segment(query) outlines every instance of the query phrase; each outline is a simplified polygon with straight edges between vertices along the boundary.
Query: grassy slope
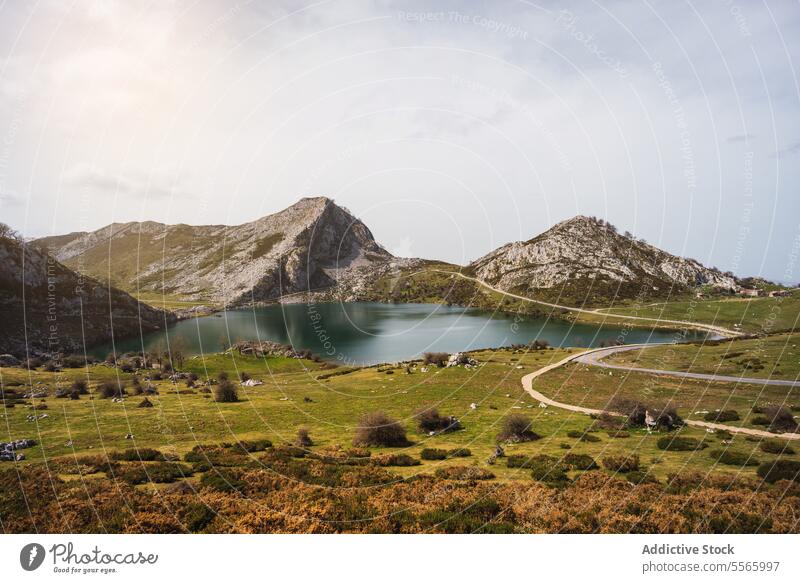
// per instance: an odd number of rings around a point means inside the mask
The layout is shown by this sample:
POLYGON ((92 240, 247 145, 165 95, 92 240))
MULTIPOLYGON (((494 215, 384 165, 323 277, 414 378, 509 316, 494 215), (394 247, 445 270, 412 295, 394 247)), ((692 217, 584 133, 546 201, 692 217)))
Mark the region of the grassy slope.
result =
MULTIPOLYGON (((136 296, 142 288, 150 286, 158 287, 164 276, 170 276, 168 267, 165 271, 159 270, 138 280, 137 275, 143 269, 153 265, 163 265, 167 262, 174 263, 198 253, 205 252, 213 242, 196 234, 192 228, 184 225, 170 227, 166 234, 137 233, 133 232, 122 234, 104 243, 99 244, 77 257, 73 257, 65 262, 67 266, 103 281, 110 281, 111 284, 136 296)), ((139 295, 139 300, 160 308, 187 307, 204 303, 200 301, 188 301, 179 294, 172 294, 170 290, 162 290, 163 293, 153 292, 144 292, 139 295)))
POLYGON ((779 334, 753 339, 724 341, 719 343, 677 345, 666 347, 656 347, 615 354, 605 360, 610 363, 645 368, 656 368, 686 372, 792 380, 797 379, 800 374, 800 333, 779 334))
POLYGON ((606 316, 620 314, 661 319, 686 320, 718 325, 732 329, 737 323, 745 333, 770 333, 795 330, 800 322, 800 292, 796 291, 791 296, 783 298, 733 298, 698 300, 681 299, 677 301, 650 304, 639 306, 634 305, 603 310, 601 314, 580 314, 579 319, 583 321, 600 321, 606 316))
MULTIPOLYGON (((217 443, 265 437, 278 444, 292 440, 298 426, 307 426, 318 447, 350 444, 357 419, 366 411, 383 410, 403 421, 415 445, 404 451, 417 458, 422 447, 466 447, 474 451, 471 458, 443 461, 423 461, 422 466, 392 469, 405 476, 447 465, 477 465, 484 468, 493 449, 499 421, 510 412, 522 412, 533 417, 535 431, 543 437, 540 441, 507 447, 507 453, 564 455, 561 443, 571 444, 573 453, 587 453, 597 458, 613 453, 637 452, 658 478, 685 467, 701 470, 734 471, 729 467, 716 467, 706 453, 662 452, 655 447, 658 436, 635 431, 626 439, 613 439, 600 431, 598 443, 586 443, 567 437, 567 431, 589 427, 590 418, 551 408, 541 409, 521 390, 520 376, 566 355, 567 351, 551 350, 529 354, 504 351, 478 353, 477 358, 486 364, 476 370, 444 369, 406 374, 402 368, 389 375, 373 367, 319 381, 318 376, 329 372, 313 362, 274 358, 265 360, 222 355, 188 361, 184 368, 202 375, 245 370, 266 383, 262 386, 241 390, 242 403, 218 404, 201 394, 175 394, 169 381, 156 382, 160 392, 151 409, 136 408, 142 397, 129 397, 122 403, 84 396, 80 401, 46 398, 48 417, 33 423, 25 419, 34 411, 22 405, 4 411, 2 439, 36 438, 43 445, 24 451, 30 460, 73 454, 67 442, 71 440, 76 453, 93 453, 136 446, 183 454, 197 443, 217 443), (424 405, 434 405, 444 414, 453 414, 462 419, 466 430, 432 438, 417 432, 411 415, 424 405), (125 440, 127 433, 134 433, 135 441, 125 440), (473 412, 469 404, 479 404, 473 412)), ((582 377, 569 370, 548 374, 537 388, 558 398, 581 400, 572 385, 581 382, 593 388, 582 392, 594 402, 600 402, 604 393, 615 388, 616 378, 591 372, 582 377)), ((30 375, 19 369, 2 369, 3 387, 21 390, 17 383, 43 383, 53 389, 58 383, 56 374, 36 371, 30 375)), ((530 471, 505 467, 503 462, 491 467, 500 479, 530 479, 530 471)), ((116 376, 117 371, 101 365, 88 370, 93 383, 116 376)), ((720 402, 727 388, 723 386, 718 392, 701 394, 701 401, 711 406, 720 402)), ((676 391, 671 382, 657 379, 652 391, 668 393, 676 391)), ((719 444, 719 439, 694 429, 685 429, 681 432, 719 444)), ((736 437, 734 449, 751 451, 757 444, 736 437)), ((66 384, 85 371, 75 370, 64 372, 59 383, 66 384)), ((642 387, 635 378, 631 388, 642 387)))

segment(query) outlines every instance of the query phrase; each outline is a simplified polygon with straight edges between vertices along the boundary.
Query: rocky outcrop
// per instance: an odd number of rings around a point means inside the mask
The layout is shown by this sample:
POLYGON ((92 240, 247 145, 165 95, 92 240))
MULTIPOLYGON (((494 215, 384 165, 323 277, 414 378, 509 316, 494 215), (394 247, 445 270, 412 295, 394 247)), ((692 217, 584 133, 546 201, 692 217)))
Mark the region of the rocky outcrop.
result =
POLYGON ((576 286, 583 290, 593 287, 600 287, 608 290, 623 289, 630 291, 638 287, 658 292, 709 284, 724 288, 735 288, 736 282, 734 276, 704 266, 695 260, 675 256, 630 236, 619 234, 612 225, 599 220, 583 216, 578 216, 556 225, 544 233, 528 241, 510 243, 473 262, 468 267, 478 278, 504 291, 533 292, 545 289, 562 289, 576 286))
POLYGON ((23 243, 15 238, 1 237, 0 245, 0 352, 22 357, 40 354, 82 352, 86 346, 108 341, 113 336, 117 338, 154 330, 174 320, 174 316, 140 303, 130 295, 91 278, 75 273, 38 247, 23 243))
POLYGON ((281 212, 239 226, 207 226, 167 225, 151 222, 114 224, 94 232, 38 240, 37 244, 53 249, 55 256, 71 267, 100 278, 110 276, 111 282, 123 289, 145 291, 215 304, 238 305, 269 300, 285 295, 329 288, 353 270, 382 264, 394 258, 377 243, 368 228, 348 211, 324 196, 303 199, 281 212))

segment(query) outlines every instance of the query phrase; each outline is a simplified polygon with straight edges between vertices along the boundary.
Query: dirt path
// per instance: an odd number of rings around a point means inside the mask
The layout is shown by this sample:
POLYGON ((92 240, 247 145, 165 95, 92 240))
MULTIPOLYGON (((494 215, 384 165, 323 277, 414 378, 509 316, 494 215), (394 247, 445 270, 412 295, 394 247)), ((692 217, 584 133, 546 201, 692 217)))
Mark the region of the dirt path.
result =
MULTIPOLYGON (((573 405, 559 402, 549 398, 532 387, 535 379, 548 372, 571 362, 576 361, 592 364, 591 356, 600 353, 593 358, 600 358, 610 349, 604 348, 599 348, 585 351, 571 355, 555 363, 550 364, 522 377, 521 381, 525 391, 535 399, 550 406, 574 412, 590 415, 599 415, 604 413, 617 416, 621 415, 616 412, 573 405)), ((777 434, 762 430, 740 427, 696 420, 685 420, 686 425, 717 430, 724 430, 735 433, 761 437, 777 438, 791 440, 800 440, 800 434, 794 433, 777 434)), ((629 349, 646 347, 651 345, 631 345, 623 348, 629 349)), ((644 369, 628 369, 641 372, 644 369)), ((667 373, 671 371, 661 371, 667 373)))
POLYGON ((557 309, 600 316, 630 320, 653 322, 662 325, 671 325, 696 329, 714 333, 727 337, 733 337, 742 336, 741 332, 714 325, 695 322, 634 316, 619 314, 613 314, 597 311, 604 308, 588 309, 566 306, 534 299, 509 292, 496 288, 485 282, 458 272, 434 269, 432 271, 454 275, 466 280, 472 281, 494 292, 517 299, 557 309))

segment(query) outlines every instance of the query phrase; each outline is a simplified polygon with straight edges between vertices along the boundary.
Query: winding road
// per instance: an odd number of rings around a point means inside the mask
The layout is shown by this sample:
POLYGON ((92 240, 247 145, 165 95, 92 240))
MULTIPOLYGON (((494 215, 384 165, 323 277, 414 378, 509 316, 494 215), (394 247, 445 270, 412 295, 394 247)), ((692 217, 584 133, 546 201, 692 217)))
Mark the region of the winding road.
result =
POLYGON ((471 277, 458 272, 435 269, 431 270, 432 271, 454 275, 466 280, 474 282, 492 291, 509 297, 557 309, 597 316, 604 316, 608 318, 616 318, 639 321, 653 322, 659 325, 677 326, 697 329, 718 334, 725 337, 740 337, 744 333, 719 326, 689 321, 653 318, 620 314, 610 314, 593 309, 589 309, 566 306, 534 299, 502 290, 491 285, 477 278, 471 277))
MULTIPOLYGON (((600 363, 601 359, 616 352, 658 346, 660 344, 638 344, 616 347, 591 349, 571 355, 559 361, 541 368, 522 377, 521 381, 525 391, 535 399, 549 406, 583 414, 592 415, 608 414, 618 416, 618 412, 590 408, 559 402, 549 398, 533 388, 533 384, 536 379, 546 373, 574 361, 586 364, 629 371, 707 380, 736 382, 760 384, 800 386, 800 382, 768 379, 759 379, 710 375, 651 369, 645 369, 600 363)), ((686 425, 716 430, 726 430, 733 433, 762 437, 778 438, 790 440, 800 440, 800 433, 788 433, 778 434, 761 430, 696 420, 684 420, 686 425)))

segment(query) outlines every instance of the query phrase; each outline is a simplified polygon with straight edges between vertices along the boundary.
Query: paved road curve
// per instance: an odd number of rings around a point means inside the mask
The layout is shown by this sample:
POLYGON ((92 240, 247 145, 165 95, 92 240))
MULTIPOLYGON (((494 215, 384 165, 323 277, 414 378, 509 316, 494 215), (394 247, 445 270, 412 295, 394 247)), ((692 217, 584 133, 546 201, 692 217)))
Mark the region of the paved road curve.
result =
POLYGON ((582 363, 604 368, 661 375, 703 380, 751 384, 796 387, 800 387, 800 381, 794 380, 766 379, 684 372, 624 366, 605 363, 601 360, 616 353, 662 345, 658 343, 644 345, 631 345, 610 347, 596 350, 579 356, 576 360, 582 363))
MULTIPOLYGON (((525 391, 535 399, 550 406, 570 411, 589 415, 593 414, 597 415, 605 413, 612 415, 621 415, 617 412, 590 408, 558 402, 547 397, 532 387, 536 378, 550 371, 560 367, 573 361, 586 362, 593 364, 591 357, 599 358, 610 349, 604 348, 589 350, 571 355, 555 363, 548 365, 522 377, 521 381, 525 391)), ((730 432, 761 437, 780 438, 790 440, 800 440, 800 434, 794 433, 777 434, 761 430, 721 424, 696 420, 685 420, 686 425, 717 430, 726 430, 730 432)), ((631 345, 623 348, 630 349, 654 346, 655 345, 631 345)), ((645 369, 628 369, 641 371, 645 369)), ((667 373, 672 371, 661 371, 667 373)))

